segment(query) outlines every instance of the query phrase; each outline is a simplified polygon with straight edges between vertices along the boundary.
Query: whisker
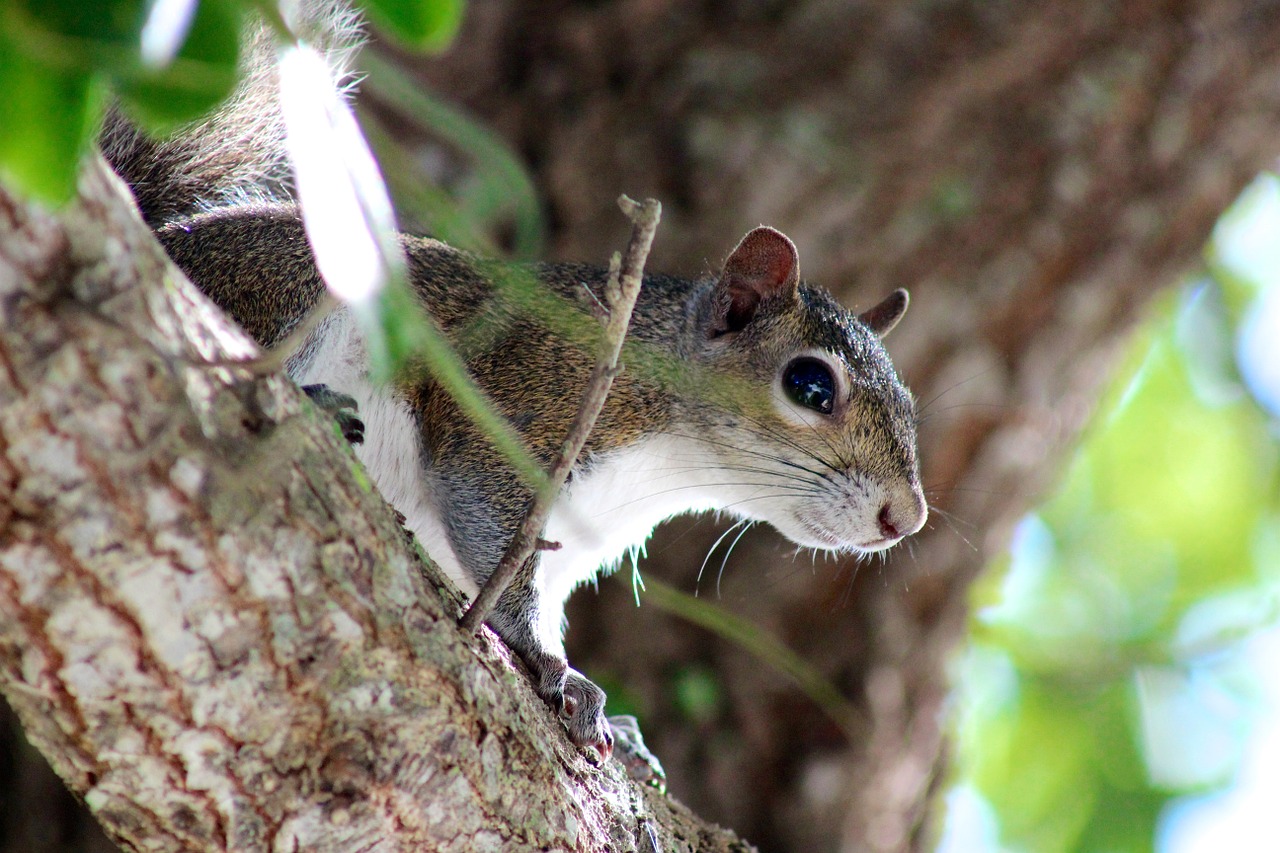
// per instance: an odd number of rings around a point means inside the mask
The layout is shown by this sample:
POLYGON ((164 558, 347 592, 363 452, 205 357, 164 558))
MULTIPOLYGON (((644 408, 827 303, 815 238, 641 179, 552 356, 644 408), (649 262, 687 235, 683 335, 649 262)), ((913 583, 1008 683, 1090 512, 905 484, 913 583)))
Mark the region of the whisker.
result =
POLYGON ((856 559, 851 562, 851 569, 850 580, 846 585, 839 605, 843 608, 849 605, 859 572, 863 561, 860 559, 856 559))
POLYGON ((960 524, 972 530, 977 530, 976 525, 963 519, 951 512, 932 505, 928 507, 930 514, 935 514, 953 524, 960 524))
POLYGON ((753 501, 767 499, 772 499, 787 496, 783 494, 769 493, 741 499, 725 505, 720 509, 725 510, 753 501))
MULTIPOLYGON (((793 450, 829 469, 838 473, 839 471, 807 448, 801 445, 784 432, 779 431, 762 422, 744 415, 744 419, 751 429, 745 430, 765 440, 777 440, 793 450)), ((727 447, 737 451, 750 453, 802 469, 815 476, 826 477, 824 473, 802 465, 794 461, 781 456, 765 454, 747 447, 720 441, 715 446, 727 447)), ((690 438, 708 443, 713 443, 704 436, 691 434, 690 438)))
POLYGON ((996 369, 992 366, 952 385, 942 390, 922 405, 917 407, 917 416, 923 413, 944 396, 959 388, 984 376, 996 369))
POLYGON ((1025 497, 1035 497, 1033 492, 1013 491, 998 489, 982 489, 974 487, 958 486, 953 484, 932 485, 923 489, 926 495, 959 494, 970 494, 1025 497))
POLYGON ((728 464, 718 461, 711 463, 699 456, 692 454, 672 454, 667 457, 671 462, 681 462, 687 457, 690 464, 659 467, 647 465, 642 469, 634 469, 638 472, 665 471, 664 476, 675 476, 684 472, 715 469, 763 475, 804 485, 817 495, 830 481, 820 474, 781 458, 749 450, 725 443, 698 438, 705 443, 730 448, 767 461, 774 462, 812 474, 817 480, 802 477, 790 472, 766 467, 744 464, 728 464))
MULTIPOLYGON (((979 553, 979 549, 967 538, 958 529, 957 524, 965 524, 976 531, 976 526, 964 521, 953 514, 930 505, 929 510, 931 518, 935 515, 941 518, 946 522, 949 529, 970 549, 975 553, 979 553)), ((931 524, 926 526, 933 528, 931 524)))
MULTIPOLYGON (((746 501, 768 498, 797 497, 811 497, 821 492, 792 486, 787 486, 776 483, 757 483, 740 481, 729 482, 689 484, 647 493, 639 497, 615 505, 610 511, 635 505, 651 498, 674 494, 686 490, 706 487, 714 489, 735 487, 770 488, 770 492, 745 498, 726 504, 721 508, 727 508, 746 501)), ((604 511, 588 518, 597 518, 608 511, 604 511)))
MULTIPOLYGON (((672 476, 684 472, 703 470, 714 468, 718 470, 729 470, 747 473, 756 473, 816 486, 812 481, 788 472, 754 466, 737 464, 718 464, 710 465, 702 460, 698 460, 698 464, 692 464, 681 466, 670 466, 663 468, 649 468, 644 470, 663 470, 671 472, 672 476)), ((681 461, 673 457, 671 461, 681 461)))
MULTIPOLYGON (((824 433, 813 424, 808 422, 801 418, 801 422, 805 424, 811 434, 813 435, 825 445, 839 464, 839 468, 831 466, 836 473, 843 473, 844 469, 849 468, 849 462, 845 460, 840 451, 824 433)), ((793 411, 799 413, 799 409, 791 404, 788 404, 793 411)))
MULTIPOLYGON (((700 583, 708 561, 723 540, 732 533, 734 529, 740 526, 744 526, 744 533, 749 520, 745 519, 740 519, 726 529, 716 540, 712 545, 705 556, 695 578, 695 598, 698 594, 700 583)), ((719 595, 719 588, 717 582, 717 595, 719 595)))
POLYGON ((747 532, 755 525, 753 521, 746 524, 731 543, 727 550, 721 563, 716 582, 716 592, 717 598, 721 598, 721 582, 729 557, 738 543, 747 532))
MULTIPOLYGON (((797 442, 784 432, 774 428, 766 423, 743 414, 743 419, 757 428, 764 436, 778 440, 812 460, 829 469, 833 473, 840 475, 844 474, 844 470, 833 465, 797 442)), ((838 461, 843 462, 838 452, 831 448, 838 461)), ((817 476, 826 476, 818 472, 810 471, 817 476)), ((826 439, 814 430, 825 442, 826 439)))
MULTIPOLYGON (((827 475, 784 457, 769 454, 736 444, 714 440, 705 436, 680 433, 675 433, 675 436, 684 438, 711 446, 723 448, 800 470, 822 479, 827 479, 827 475)), ((832 466, 801 447, 795 447, 803 454, 831 468, 832 466)), ((759 434, 766 438, 776 438, 780 437, 765 432, 759 434)))

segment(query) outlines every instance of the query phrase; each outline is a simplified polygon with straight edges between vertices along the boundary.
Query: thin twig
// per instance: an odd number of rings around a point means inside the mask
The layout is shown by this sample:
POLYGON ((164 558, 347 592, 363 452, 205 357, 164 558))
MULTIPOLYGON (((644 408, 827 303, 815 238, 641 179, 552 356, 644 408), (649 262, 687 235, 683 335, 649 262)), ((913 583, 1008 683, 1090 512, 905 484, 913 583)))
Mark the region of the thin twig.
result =
POLYGON ((495 570, 460 621, 460 625, 465 631, 476 632, 518 570, 533 554, 552 507, 573 465, 581 452, 602 408, 614 378, 619 373, 618 362, 642 279, 644 267, 661 214, 661 204, 651 198, 640 204, 623 195, 619 199, 619 205, 632 222, 632 232, 624 257, 613 256, 605 294, 608 310, 600 355, 582 396, 577 414, 558 455, 549 468, 546 485, 536 492, 524 519, 495 570))

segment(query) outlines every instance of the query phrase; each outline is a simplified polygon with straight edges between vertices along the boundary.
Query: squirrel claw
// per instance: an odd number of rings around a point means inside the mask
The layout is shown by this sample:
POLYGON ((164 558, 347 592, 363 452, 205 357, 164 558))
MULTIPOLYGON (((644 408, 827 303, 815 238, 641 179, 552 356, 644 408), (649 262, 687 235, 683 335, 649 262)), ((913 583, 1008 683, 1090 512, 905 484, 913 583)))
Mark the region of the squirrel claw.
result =
POLYGON ((559 705, 561 719, 565 722, 570 738, 576 745, 592 750, 603 764, 613 754, 614 740, 608 721, 604 716, 605 692, 580 673, 570 668, 566 674, 559 705))
POLYGON ((575 744, 592 752, 601 766, 612 757, 617 757, 632 779, 649 785, 665 793, 666 774, 660 762, 649 750, 645 744, 635 717, 624 715, 605 718, 604 714, 605 692, 576 670, 569 668, 565 672, 564 683, 556 704, 560 717, 567 727, 570 738, 575 744))
POLYGON ((585 745, 587 749, 594 752, 600 764, 604 764, 613 754, 614 748, 612 743, 608 742, 596 742, 585 745))
POLYGON ((365 428, 363 420, 346 410, 336 412, 335 418, 344 437, 351 444, 363 444, 365 428))
POLYGON ((357 401, 348 395, 338 392, 323 384, 304 385, 301 389, 317 406, 331 414, 336 421, 345 439, 352 444, 361 444, 364 439, 365 425, 356 413, 357 401))

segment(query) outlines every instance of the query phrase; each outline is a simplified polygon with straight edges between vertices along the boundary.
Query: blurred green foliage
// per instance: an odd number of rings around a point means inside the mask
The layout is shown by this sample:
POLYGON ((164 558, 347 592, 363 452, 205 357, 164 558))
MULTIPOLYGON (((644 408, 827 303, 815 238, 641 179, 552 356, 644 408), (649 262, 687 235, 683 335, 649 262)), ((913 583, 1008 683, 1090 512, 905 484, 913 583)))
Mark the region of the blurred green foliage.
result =
POLYGON ((361 67, 366 76, 361 89, 389 107, 400 118, 447 151, 462 166, 448 188, 424 177, 412 139, 386 126, 384 113, 362 107, 361 121, 381 164, 398 213, 414 233, 428 233, 456 246, 491 258, 506 254, 518 260, 538 260, 543 252, 546 228, 539 193, 525 167, 502 138, 471 115, 435 96, 396 64, 371 51, 362 57, 361 67))
POLYGON ((450 44, 460 27, 465 6, 464 0, 359 0, 357 4, 380 31, 387 33, 400 43, 418 51, 441 51, 450 44))
MULTIPOLYGON (((1234 342, 1242 318, 1267 285, 1225 261, 1216 244, 1209 249, 1206 276, 1165 300, 1133 344, 1127 361, 1056 496, 1019 526, 1010 555, 975 588, 972 642, 958 664, 958 781, 975 789, 993 810, 1001 849, 1045 852, 1154 850, 1160 817, 1175 798, 1225 786, 1239 762, 1257 684, 1236 655, 1243 637, 1275 623, 1280 582, 1280 460, 1276 424, 1241 379, 1234 342)), ((1280 246, 1279 205, 1272 226, 1280 246)), ((1256 188, 1241 204, 1259 204, 1256 188)), ((1261 182, 1274 196, 1274 177, 1261 182)))
MULTIPOLYGON (((0 173, 0 177, 21 192, 51 205, 65 202, 74 191, 80 158, 88 151, 112 97, 146 129, 162 133, 206 114, 232 91, 237 78, 241 30, 247 9, 275 10, 270 0, 0 0, 0 173)), ((461 21, 463 0, 358 0, 353 4, 367 13, 383 30, 399 42, 419 48, 440 49, 452 39, 461 21)))
POLYGON ((155 47, 144 54, 143 35, 155 6, 139 0, 0 0, 0 153, 0 173, 24 192, 50 203, 65 201, 73 192, 79 159, 89 146, 113 91, 128 111, 150 128, 160 129, 198 116, 230 93, 235 81, 241 6, 228 0, 206 0, 173 20, 167 45, 161 36, 153 36, 155 47))

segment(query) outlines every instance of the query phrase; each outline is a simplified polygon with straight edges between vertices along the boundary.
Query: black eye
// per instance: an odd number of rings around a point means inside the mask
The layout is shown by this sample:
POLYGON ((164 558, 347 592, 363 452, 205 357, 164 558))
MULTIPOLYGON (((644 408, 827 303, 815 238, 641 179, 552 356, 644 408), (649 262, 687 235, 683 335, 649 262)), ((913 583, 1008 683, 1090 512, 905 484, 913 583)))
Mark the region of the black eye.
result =
POLYGON ((785 369, 782 379, 783 388, 789 398, 797 404, 824 414, 831 414, 834 408, 835 392, 835 380, 829 368, 820 360, 809 357, 802 357, 791 362, 785 369))

